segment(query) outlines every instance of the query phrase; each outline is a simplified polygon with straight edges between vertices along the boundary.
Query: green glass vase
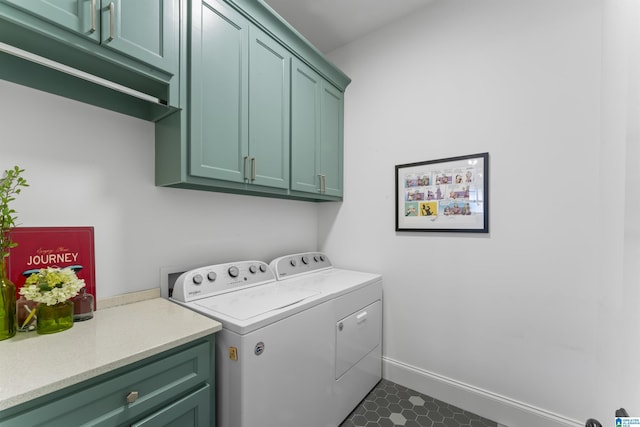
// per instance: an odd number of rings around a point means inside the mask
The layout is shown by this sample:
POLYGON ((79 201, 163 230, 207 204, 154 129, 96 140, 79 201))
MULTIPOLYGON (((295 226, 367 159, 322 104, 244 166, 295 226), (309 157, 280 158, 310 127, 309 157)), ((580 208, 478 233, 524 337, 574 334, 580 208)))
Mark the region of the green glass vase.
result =
POLYGON ((0 261, 0 341, 15 336, 17 328, 16 325, 16 289, 14 284, 8 279, 6 272, 6 258, 2 258, 0 261))
POLYGON ((36 314, 37 318, 37 323, 36 330, 38 334, 50 334, 60 332, 68 329, 73 326, 73 316, 74 312, 73 307, 73 302, 69 300, 51 306, 41 303, 38 305, 36 314))

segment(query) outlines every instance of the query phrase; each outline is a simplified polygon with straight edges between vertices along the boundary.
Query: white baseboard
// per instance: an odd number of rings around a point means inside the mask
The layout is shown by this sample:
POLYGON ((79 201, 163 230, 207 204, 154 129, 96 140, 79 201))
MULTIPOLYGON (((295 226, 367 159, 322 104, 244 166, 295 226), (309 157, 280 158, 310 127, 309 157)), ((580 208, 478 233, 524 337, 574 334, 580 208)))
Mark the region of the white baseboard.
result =
POLYGON ((492 420, 505 427, 584 427, 584 421, 580 422, 525 403, 478 388, 383 356, 383 378, 479 415, 492 420))

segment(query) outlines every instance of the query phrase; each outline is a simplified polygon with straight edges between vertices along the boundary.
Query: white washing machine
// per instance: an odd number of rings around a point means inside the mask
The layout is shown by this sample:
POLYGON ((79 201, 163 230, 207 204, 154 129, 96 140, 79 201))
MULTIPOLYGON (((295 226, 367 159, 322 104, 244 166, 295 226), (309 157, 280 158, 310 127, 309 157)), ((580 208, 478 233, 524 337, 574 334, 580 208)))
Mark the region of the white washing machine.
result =
POLYGON ((246 261, 202 267, 183 273, 175 282, 171 296, 172 300, 221 322, 223 328, 216 336, 216 407, 218 427, 336 427, 374 386, 381 377, 381 279, 378 275, 334 269, 325 254, 313 253, 284 256, 271 264, 284 273, 278 281, 274 272, 266 263, 259 261, 246 261), (318 259, 309 266, 299 270, 295 268, 303 256, 306 261, 318 259), (286 261, 291 267, 278 266, 286 261))

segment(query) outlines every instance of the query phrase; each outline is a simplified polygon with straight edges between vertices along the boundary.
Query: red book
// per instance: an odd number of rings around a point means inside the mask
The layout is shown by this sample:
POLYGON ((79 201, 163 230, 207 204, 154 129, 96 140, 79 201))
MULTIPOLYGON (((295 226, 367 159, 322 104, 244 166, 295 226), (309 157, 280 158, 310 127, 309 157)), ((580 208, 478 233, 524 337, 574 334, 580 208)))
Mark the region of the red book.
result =
POLYGON ((10 255, 7 259, 7 271, 9 278, 16 286, 17 291, 23 286, 28 276, 33 272, 46 267, 72 268, 80 279, 84 279, 86 286, 86 293, 93 295, 96 302, 95 286, 94 237, 94 227, 16 227, 11 232, 11 239, 19 245, 10 250, 10 255))

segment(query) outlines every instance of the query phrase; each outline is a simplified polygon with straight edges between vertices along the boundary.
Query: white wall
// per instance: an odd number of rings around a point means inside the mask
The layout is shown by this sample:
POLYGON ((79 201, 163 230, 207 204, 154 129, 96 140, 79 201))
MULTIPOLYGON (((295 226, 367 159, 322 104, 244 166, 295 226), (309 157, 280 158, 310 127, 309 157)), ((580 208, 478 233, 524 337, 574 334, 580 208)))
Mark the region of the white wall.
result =
POLYGON ((312 203, 154 187, 154 128, 153 124, 9 83, 0 80, 0 171, 16 164, 26 169, 25 176, 30 185, 15 201, 19 222, 23 226, 95 226, 96 284, 98 298, 154 288, 160 285, 160 268, 167 266, 192 266, 248 259, 269 261, 277 256, 294 252, 315 250, 317 246, 317 206, 312 203))
POLYGON ((281 254, 322 248, 341 266, 381 272, 385 281, 384 330, 385 366, 405 369, 432 389, 424 390, 511 426, 578 425, 592 415, 609 424, 614 409, 620 405, 639 415, 638 314, 625 315, 638 306, 638 196, 631 192, 639 170, 637 102, 627 105, 627 37, 624 29, 634 24, 626 9, 633 0, 481 0, 438 0, 423 11, 331 54, 331 59, 353 79, 346 96, 345 145, 345 202, 317 205, 308 203, 154 187, 154 148, 152 124, 0 81, 0 170, 19 163, 31 185, 14 203, 23 226, 91 225, 95 227, 98 297, 104 297, 158 287, 160 267, 254 258, 267 261, 281 254), (490 235, 399 233, 394 232, 394 164, 475 153, 490 152, 490 235), (527 410, 549 423, 523 423, 527 410), (437 388, 435 378, 450 387, 437 388))
POLYGON ((611 52, 626 35, 619 25, 629 3, 594 0, 481 0, 439 0, 414 15, 330 54, 330 58, 352 78, 345 101, 345 200, 342 205, 321 206, 319 246, 345 267, 379 271, 384 276, 384 353, 388 376, 474 410, 509 426, 580 425, 594 415, 609 425, 617 406, 640 413, 638 389, 631 386, 637 377, 638 327, 620 312, 620 302, 632 296, 629 306, 638 306, 637 268, 625 268, 625 256, 638 243, 624 237, 625 185, 625 123, 620 123, 621 94, 607 94, 625 71, 625 52, 611 52), (484 235, 394 232, 394 165, 475 153, 490 152, 490 234, 484 235), (628 355, 619 354, 621 338, 627 341, 628 355))

